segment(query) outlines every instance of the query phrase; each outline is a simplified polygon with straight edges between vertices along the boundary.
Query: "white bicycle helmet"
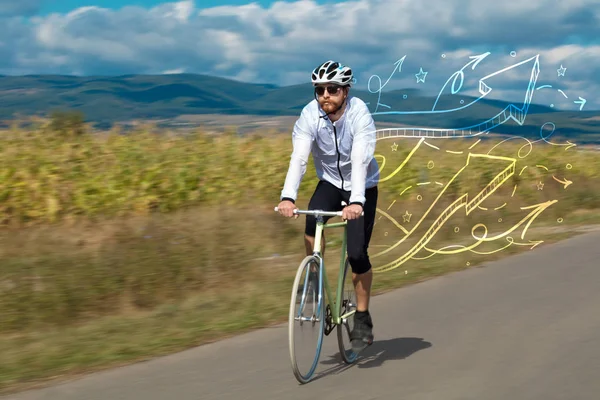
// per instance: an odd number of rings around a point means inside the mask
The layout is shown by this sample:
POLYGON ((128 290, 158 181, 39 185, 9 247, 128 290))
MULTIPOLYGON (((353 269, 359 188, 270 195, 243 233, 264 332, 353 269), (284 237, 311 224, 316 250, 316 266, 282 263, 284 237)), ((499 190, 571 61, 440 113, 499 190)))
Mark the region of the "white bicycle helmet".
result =
POLYGON ((351 86, 353 80, 353 76, 351 68, 334 61, 328 60, 313 70, 312 75, 312 84, 315 85, 323 83, 335 83, 344 86, 351 86))

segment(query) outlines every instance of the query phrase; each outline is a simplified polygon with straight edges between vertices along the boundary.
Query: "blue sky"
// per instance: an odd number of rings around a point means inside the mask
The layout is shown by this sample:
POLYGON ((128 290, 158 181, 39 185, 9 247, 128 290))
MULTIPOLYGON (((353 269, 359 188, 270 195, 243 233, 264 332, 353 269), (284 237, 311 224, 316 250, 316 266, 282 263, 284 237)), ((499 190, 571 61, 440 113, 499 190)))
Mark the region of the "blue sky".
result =
MULTIPOLYGON (((41 2, 39 14, 43 15, 54 12, 65 13, 77 8, 87 6, 98 6, 107 8, 118 9, 126 5, 128 6, 133 5, 145 7, 152 7, 165 2, 158 0, 143 0, 129 1, 105 0, 101 1, 87 0, 82 1, 80 0, 47 0, 41 2)), ((209 6, 214 6, 219 2, 211 0, 206 0, 209 6)), ((231 1, 232 4, 238 3, 238 4, 244 4, 243 0, 239 2, 235 1, 231 1)))
MULTIPOLYGON (((467 63, 471 56, 491 52, 475 69, 464 69, 463 93, 477 95, 481 78, 498 70, 538 55, 540 62, 538 85, 553 86, 536 92, 536 102, 568 109, 579 108, 573 102, 582 97, 589 101, 585 108, 600 107, 596 94, 600 88, 600 2, 596 0, 573 0, 558 2, 554 0, 509 0, 502 2, 475 0, 430 0, 426 2, 389 0, 302 0, 286 2, 229 0, 186 0, 171 2, 156 0, 0 0, 0 74, 13 75, 36 74, 109 75, 133 74, 200 73, 245 81, 289 85, 308 82, 313 67, 328 59, 338 60, 353 67, 358 87, 376 89, 377 76, 387 81, 396 61, 405 56, 402 70, 389 79, 386 89, 416 88, 430 94, 437 94, 448 78, 467 63), (421 68, 427 73, 423 82, 415 79, 421 68), (561 67, 567 68, 563 76, 557 72, 561 67)), ((491 98, 522 100, 530 75, 527 70, 510 70, 494 78, 491 98)))
MULTIPOLYGON (((117 9, 127 6, 133 5, 148 8, 156 6, 166 2, 159 0, 128 0, 124 1, 114 0, 104 0, 100 1, 88 0, 46 0, 40 2, 39 14, 44 15, 54 12, 65 13, 77 8, 85 6, 98 6, 106 8, 117 9)), ((220 6, 238 6, 251 3, 251 1, 243 0, 201 0, 196 2, 197 8, 210 8, 220 6)), ((253 2, 263 7, 269 7, 276 1, 266 0, 258 0, 253 2)), ((316 4, 325 4, 338 3, 342 0, 316 0, 316 4)))

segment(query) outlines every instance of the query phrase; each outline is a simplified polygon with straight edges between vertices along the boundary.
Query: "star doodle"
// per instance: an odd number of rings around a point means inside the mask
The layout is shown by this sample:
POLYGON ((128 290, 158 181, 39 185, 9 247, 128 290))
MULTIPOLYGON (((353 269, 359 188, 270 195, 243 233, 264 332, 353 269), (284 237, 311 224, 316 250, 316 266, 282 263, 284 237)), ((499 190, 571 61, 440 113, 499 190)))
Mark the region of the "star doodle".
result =
POLYGON ((424 72, 421 66, 419 74, 415 74, 415 75, 417 79, 417 83, 421 82, 425 83, 425 78, 428 72, 424 72))
POLYGON ((544 183, 540 181, 537 185, 538 190, 543 190, 544 183))
POLYGON ((392 151, 397 151, 398 145, 394 142, 392 146, 391 145, 392 151))
POLYGON ((404 222, 410 222, 410 217, 411 219, 412 214, 409 214, 407 210, 406 211, 404 215, 402 215, 404 222))
POLYGON ((567 68, 564 68, 561 63, 561 67, 558 69, 557 70, 558 76, 565 76, 565 73, 567 68))

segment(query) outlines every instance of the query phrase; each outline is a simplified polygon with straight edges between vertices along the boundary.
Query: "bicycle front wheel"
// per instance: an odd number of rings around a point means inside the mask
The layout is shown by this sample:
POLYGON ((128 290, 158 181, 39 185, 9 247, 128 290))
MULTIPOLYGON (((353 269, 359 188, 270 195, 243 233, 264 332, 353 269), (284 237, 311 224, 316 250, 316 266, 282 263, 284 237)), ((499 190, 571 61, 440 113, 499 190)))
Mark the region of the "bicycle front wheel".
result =
POLYGON ((323 286, 320 280, 320 266, 319 259, 314 256, 307 256, 300 265, 297 272, 292 290, 289 317, 289 348, 292 367, 294 375, 300 383, 306 383, 310 380, 316 369, 320 354, 324 334, 325 310, 324 305, 323 286))
POLYGON ((357 354, 353 351, 350 338, 350 334, 354 326, 354 313, 356 312, 357 302, 355 290, 353 283, 351 266, 350 265, 348 259, 346 259, 342 283, 342 298, 338 310, 339 310, 339 314, 342 319, 337 326, 337 332, 340 355, 343 361, 348 364, 353 363, 357 358, 357 354))

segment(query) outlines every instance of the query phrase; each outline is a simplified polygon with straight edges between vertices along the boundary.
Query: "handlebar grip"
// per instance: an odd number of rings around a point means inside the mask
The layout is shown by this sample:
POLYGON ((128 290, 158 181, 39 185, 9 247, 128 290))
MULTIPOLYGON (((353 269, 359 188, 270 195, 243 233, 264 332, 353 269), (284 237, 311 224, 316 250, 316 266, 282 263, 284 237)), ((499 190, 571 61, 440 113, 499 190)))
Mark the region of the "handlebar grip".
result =
MULTIPOLYGON (((278 207, 274 207, 274 211, 277 212, 278 212, 278 207)), ((297 209, 294 209, 293 212, 295 214, 297 213, 297 209)))

